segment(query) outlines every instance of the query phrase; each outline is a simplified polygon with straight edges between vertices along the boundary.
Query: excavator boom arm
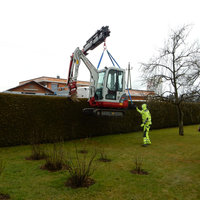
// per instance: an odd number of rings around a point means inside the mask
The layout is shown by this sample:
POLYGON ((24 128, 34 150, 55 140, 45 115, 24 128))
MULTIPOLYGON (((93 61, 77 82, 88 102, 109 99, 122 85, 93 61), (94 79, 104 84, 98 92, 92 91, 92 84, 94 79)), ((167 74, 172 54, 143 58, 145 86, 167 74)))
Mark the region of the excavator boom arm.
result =
POLYGON ((71 58, 70 65, 68 80, 68 83, 69 91, 71 95, 76 93, 77 89, 77 80, 79 68, 81 60, 83 61, 85 65, 88 69, 90 72, 90 90, 89 96, 92 97, 94 96, 95 92, 95 88, 97 83, 98 77, 98 72, 96 68, 93 65, 87 58, 82 51, 78 48, 77 47, 73 54, 71 58))
POLYGON ((91 50, 92 50, 98 46, 103 42, 104 42, 107 37, 110 36, 110 31, 108 26, 103 26, 100 30, 96 30, 98 31, 88 40, 87 40, 85 45, 83 46, 83 50, 81 51, 78 47, 72 55, 71 58, 70 63, 68 76, 68 80, 67 84, 69 88, 70 95, 75 94, 76 94, 77 88, 77 79, 80 62, 81 59, 89 70, 91 76, 90 87, 90 91, 89 96, 93 98, 94 94, 95 85, 98 79, 98 72, 96 68, 93 65, 86 57, 88 51, 91 50))

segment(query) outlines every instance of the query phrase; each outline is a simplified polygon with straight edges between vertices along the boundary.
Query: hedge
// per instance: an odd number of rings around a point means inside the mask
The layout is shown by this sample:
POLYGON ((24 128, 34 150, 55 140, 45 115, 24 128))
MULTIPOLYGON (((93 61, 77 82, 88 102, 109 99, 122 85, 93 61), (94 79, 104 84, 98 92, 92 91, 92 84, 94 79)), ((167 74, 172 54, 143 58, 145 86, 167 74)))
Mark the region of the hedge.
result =
MULTIPOLYGON (((8 146, 26 144, 30 144, 33 137, 40 138, 40 142, 51 142, 56 138, 62 138, 66 140, 87 137, 98 136, 112 134, 132 132, 140 130, 141 117, 136 110, 127 110, 126 114, 123 118, 111 117, 103 117, 87 116, 82 113, 82 109, 89 106, 86 99, 82 99, 78 102, 73 102, 68 98, 62 97, 23 95, 6 94, 2 93, 0 95, 0 146, 8 146)), ((155 102, 148 103, 149 109, 152 115, 153 129, 172 127, 177 126, 177 116, 176 109, 174 106, 167 103, 155 102)), ((184 105, 184 124, 186 125, 200 123, 200 103, 188 103, 184 105)), ((141 103, 137 103, 137 106, 141 106, 141 103)))

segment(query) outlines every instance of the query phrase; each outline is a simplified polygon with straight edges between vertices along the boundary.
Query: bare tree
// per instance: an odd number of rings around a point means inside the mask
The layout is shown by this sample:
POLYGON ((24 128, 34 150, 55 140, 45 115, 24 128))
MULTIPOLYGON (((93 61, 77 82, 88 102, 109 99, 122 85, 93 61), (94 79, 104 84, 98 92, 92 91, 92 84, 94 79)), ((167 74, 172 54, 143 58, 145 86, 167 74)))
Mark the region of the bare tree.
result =
POLYGON ((184 135, 183 124, 183 119, 182 102, 194 97, 195 95, 199 94, 199 86, 200 64, 200 47, 198 41, 188 42, 191 25, 186 25, 176 30, 173 30, 169 36, 168 40, 164 43, 164 47, 159 50, 158 56, 154 57, 147 63, 142 63, 143 77, 145 81, 150 82, 157 88, 161 83, 163 86, 161 94, 156 95, 156 99, 157 98, 163 101, 167 101, 175 105, 177 110, 178 118, 179 131, 179 135, 184 135))

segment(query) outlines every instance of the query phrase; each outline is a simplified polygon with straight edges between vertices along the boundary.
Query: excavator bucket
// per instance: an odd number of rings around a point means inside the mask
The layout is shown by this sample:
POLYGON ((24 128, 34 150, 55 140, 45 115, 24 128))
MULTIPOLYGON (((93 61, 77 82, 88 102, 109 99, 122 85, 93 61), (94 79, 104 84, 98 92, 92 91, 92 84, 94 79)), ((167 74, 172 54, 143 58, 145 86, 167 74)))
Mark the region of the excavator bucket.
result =
POLYGON ((77 92, 72 94, 71 93, 70 99, 74 102, 79 102, 78 98, 77 97, 77 92))

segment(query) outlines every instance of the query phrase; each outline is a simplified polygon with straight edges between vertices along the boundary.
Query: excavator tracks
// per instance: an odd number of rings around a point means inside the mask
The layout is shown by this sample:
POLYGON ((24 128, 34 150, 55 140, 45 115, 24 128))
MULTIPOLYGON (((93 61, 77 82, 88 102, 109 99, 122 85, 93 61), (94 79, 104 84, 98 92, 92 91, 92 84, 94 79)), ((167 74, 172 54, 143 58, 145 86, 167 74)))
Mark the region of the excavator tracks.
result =
POLYGON ((116 109, 111 109, 95 108, 84 108, 83 111, 84 114, 89 115, 97 116, 101 117, 99 116, 115 117, 123 117, 125 115, 125 111, 124 110, 116 109))

